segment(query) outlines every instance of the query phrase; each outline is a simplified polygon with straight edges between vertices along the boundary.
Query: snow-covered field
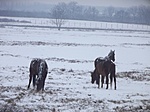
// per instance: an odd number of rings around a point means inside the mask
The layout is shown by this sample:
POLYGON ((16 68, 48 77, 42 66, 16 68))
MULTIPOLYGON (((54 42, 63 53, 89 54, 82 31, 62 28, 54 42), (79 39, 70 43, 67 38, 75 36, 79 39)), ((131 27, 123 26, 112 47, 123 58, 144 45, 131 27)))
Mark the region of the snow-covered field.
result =
POLYGON ((11 27, 0 27, 0 112, 6 111, 19 112, 45 111, 50 112, 116 112, 130 111, 139 112, 150 112, 150 32, 124 31, 92 31, 64 30, 58 31, 53 29, 21 27, 11 27), (117 90, 111 89, 106 90, 105 88, 98 89, 96 84, 91 84, 91 77, 90 73, 94 68, 94 64, 93 62, 96 57, 103 57, 107 55, 111 49, 115 51, 117 74, 116 72, 117 80, 117 90), (49 70, 45 86, 45 92, 41 93, 42 92, 37 93, 31 88, 27 91, 27 86, 29 78, 29 64, 33 58, 40 58, 45 59, 48 64, 49 70))

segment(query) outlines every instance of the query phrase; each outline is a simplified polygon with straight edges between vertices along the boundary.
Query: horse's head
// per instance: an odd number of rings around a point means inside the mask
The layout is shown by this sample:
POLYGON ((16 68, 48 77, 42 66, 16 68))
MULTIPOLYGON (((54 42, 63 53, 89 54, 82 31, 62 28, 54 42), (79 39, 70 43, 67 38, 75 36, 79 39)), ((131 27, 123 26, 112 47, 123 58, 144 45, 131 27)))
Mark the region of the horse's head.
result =
POLYGON ((99 80, 100 76, 96 73, 96 69, 92 72, 91 73, 91 82, 93 85, 96 80, 96 84, 100 85, 99 84, 99 80))
POLYGON ((38 73, 36 81, 37 89, 37 91, 39 91, 44 88, 43 87, 44 76, 45 78, 44 74, 47 74, 47 68, 44 61, 41 60, 38 70, 38 73))
POLYGON ((37 90, 38 91, 40 91, 42 88, 42 77, 38 76, 36 80, 37 90))
POLYGON ((115 59, 115 49, 113 52, 112 49, 108 55, 109 59, 113 61, 114 63, 115 59))
POLYGON ((93 72, 91 72, 91 82, 93 85, 96 79, 95 74, 94 72, 93 72))

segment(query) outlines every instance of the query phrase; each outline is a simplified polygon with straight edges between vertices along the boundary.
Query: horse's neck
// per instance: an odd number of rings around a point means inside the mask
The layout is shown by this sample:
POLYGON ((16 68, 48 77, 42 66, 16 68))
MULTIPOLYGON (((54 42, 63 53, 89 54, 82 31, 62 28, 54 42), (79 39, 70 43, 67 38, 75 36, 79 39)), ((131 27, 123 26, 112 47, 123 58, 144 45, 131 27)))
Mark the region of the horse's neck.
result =
POLYGON ((106 56, 104 59, 106 60, 104 61, 111 60, 109 56, 106 56))
POLYGON ((108 57, 110 60, 114 61, 114 54, 112 53, 110 53, 109 52, 108 57))

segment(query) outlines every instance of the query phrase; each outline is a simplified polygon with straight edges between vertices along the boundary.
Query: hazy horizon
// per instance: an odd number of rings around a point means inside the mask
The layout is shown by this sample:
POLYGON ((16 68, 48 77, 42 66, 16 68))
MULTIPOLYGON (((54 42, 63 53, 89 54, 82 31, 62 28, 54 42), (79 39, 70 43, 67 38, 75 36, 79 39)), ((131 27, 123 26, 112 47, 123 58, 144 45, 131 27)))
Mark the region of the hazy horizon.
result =
MULTIPOLYGON (((60 2, 63 2, 68 3, 73 1, 76 2, 81 5, 96 6, 102 6, 106 7, 104 6, 108 7, 106 6, 119 7, 127 7, 138 6, 142 5, 146 6, 150 6, 150 0, 81 0, 83 1, 79 0, 31 0, 33 1, 29 0, 15 0, 13 1, 24 2, 34 3, 36 2, 48 4, 56 4, 60 2)), ((3 1, 11 1, 12 3, 12 0, 5 0, 3 1)), ((1 3, 3 0, 1 0, 0 1, 1 3)))

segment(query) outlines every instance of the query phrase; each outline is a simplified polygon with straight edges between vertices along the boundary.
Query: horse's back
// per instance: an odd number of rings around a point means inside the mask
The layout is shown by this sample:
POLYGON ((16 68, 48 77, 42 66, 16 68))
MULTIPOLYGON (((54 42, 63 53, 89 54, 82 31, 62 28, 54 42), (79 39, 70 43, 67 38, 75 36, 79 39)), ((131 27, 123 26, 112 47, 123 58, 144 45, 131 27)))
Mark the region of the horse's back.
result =
POLYGON ((96 65, 101 62, 105 61, 106 60, 102 57, 97 57, 99 58, 96 58, 94 62, 94 63, 96 69, 96 65))
POLYGON ((33 72, 37 74, 38 73, 40 68, 41 68, 47 71, 48 67, 46 61, 42 59, 36 58, 38 59, 33 59, 30 64, 30 72, 33 72))
POLYGON ((111 62, 111 59, 114 63, 115 59, 115 51, 113 51, 111 50, 108 55, 108 56, 103 57, 99 57, 95 59, 94 64, 96 68, 96 64, 100 62, 109 61, 110 60, 111 62))
POLYGON ((105 75, 109 73, 110 73, 111 70, 115 68, 115 64, 110 60, 108 60, 104 58, 102 59, 104 60, 100 60, 96 62, 95 67, 101 75, 105 75))

